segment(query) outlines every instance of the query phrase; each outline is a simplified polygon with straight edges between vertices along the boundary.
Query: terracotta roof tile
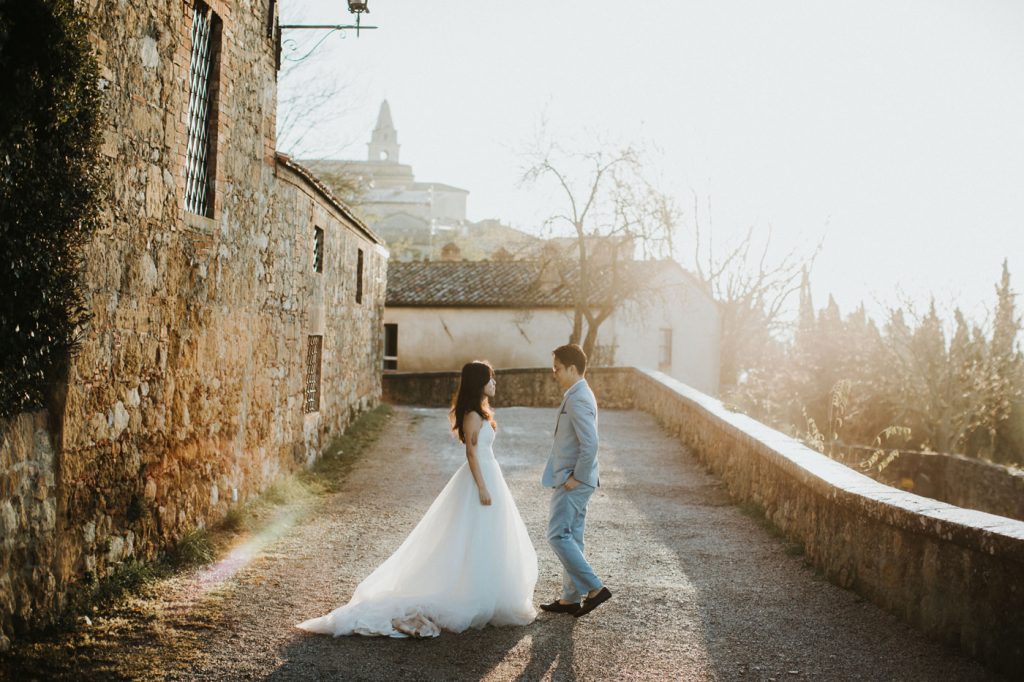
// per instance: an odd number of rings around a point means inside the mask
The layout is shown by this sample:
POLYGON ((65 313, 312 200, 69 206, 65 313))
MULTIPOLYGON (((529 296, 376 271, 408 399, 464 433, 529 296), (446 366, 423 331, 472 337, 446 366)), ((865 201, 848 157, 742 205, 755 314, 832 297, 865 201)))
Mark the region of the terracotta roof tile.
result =
MULTIPOLYGON (((396 307, 509 307, 524 308, 547 307, 573 307, 571 288, 555 283, 546 286, 540 285, 541 263, 534 261, 444 261, 392 262, 388 264, 386 305, 396 307)), ((670 261, 631 261, 626 264, 626 276, 638 279, 648 277, 666 267, 682 268, 670 261)))
POLYGON ((567 292, 543 292, 532 284, 538 280, 539 267, 537 263, 522 261, 493 262, 489 261, 432 261, 428 262, 389 262, 386 306, 454 306, 509 307, 564 306, 572 304, 567 292))

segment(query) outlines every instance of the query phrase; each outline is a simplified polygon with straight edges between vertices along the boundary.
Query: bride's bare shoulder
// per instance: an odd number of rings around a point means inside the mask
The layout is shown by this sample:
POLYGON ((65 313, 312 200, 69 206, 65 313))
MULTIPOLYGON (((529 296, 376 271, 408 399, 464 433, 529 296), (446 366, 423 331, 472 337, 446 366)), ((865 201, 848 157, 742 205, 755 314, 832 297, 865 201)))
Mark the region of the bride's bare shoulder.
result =
POLYGON ((465 415, 463 419, 464 430, 477 430, 481 427, 483 420, 480 414, 475 411, 468 411, 465 415))

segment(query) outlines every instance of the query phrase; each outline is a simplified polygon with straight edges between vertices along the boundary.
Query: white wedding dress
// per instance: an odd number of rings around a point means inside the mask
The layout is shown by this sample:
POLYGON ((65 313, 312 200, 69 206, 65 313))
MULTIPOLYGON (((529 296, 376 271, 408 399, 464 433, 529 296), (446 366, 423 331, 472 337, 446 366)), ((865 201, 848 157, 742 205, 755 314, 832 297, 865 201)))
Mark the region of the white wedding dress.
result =
POLYGON ((492 499, 491 506, 481 505, 477 488, 467 462, 457 470, 409 536, 394 553, 358 585, 349 603, 326 615, 297 625, 306 631, 337 636, 351 634, 392 636, 436 636, 443 630, 458 632, 487 625, 526 625, 537 616, 532 600, 538 573, 537 555, 492 450, 495 433, 490 424, 485 421, 478 435, 477 454, 480 470, 492 499))

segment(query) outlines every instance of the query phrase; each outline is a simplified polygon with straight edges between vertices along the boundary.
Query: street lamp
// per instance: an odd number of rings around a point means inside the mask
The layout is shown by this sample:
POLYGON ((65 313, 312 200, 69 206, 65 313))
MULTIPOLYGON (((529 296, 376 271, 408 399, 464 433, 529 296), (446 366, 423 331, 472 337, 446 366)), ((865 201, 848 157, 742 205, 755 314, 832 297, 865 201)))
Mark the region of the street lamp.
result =
POLYGON ((327 30, 331 32, 349 29, 355 29, 358 38, 360 30, 367 30, 379 28, 375 26, 361 26, 361 13, 369 13, 368 4, 368 0, 347 0, 349 12, 356 15, 356 25, 280 25, 281 29, 327 30))

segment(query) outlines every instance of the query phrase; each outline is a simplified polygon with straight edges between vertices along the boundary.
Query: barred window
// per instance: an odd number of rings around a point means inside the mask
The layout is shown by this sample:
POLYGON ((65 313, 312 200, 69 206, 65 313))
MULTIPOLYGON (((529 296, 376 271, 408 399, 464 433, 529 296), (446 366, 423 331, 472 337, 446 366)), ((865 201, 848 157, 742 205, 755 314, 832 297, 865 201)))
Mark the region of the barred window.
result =
POLYGON ((319 273, 323 273, 324 243, 324 230, 318 227, 315 227, 314 239, 313 266, 315 272, 319 273))
POLYGON ((364 253, 362 249, 359 249, 357 257, 356 288, 355 301, 358 305, 362 303, 363 293, 364 265, 364 253))
POLYGON ((188 132, 185 163, 185 207, 187 211, 212 218, 215 179, 216 121, 216 106, 220 36, 220 20, 203 2, 196 0, 193 16, 192 45, 189 78, 190 93, 187 118, 188 132))
POLYGON ((304 402, 304 413, 310 413, 319 411, 320 401, 322 345, 323 336, 319 335, 308 336, 307 345, 304 402))

